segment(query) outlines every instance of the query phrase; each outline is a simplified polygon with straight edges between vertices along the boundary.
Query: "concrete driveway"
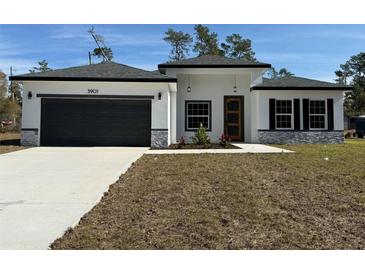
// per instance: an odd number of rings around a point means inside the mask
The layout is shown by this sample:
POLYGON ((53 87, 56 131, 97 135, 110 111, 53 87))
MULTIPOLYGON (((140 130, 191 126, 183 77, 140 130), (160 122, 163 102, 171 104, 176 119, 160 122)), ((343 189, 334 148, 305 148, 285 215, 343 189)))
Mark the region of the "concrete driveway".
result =
POLYGON ((61 236, 67 228, 78 223, 79 219, 97 203, 110 184, 114 183, 122 173, 126 171, 131 164, 145 153, 148 148, 97 147, 81 148, 38 147, 0 155, 0 249, 46 249, 57 238, 61 236))

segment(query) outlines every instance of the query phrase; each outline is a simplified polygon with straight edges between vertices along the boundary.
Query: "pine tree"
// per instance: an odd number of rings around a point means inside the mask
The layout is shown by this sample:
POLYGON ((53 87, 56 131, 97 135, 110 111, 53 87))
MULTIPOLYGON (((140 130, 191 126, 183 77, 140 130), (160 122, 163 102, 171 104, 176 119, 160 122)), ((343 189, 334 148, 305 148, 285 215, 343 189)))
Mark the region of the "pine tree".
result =
POLYGON ((170 52, 170 57, 169 55, 170 60, 176 61, 180 60, 185 59, 189 52, 190 47, 193 40, 191 36, 187 33, 185 33, 181 31, 175 31, 171 28, 169 28, 165 33, 164 41, 170 44, 172 48, 170 52))
POLYGON ((195 25, 194 29, 195 31, 195 42, 193 50, 199 55, 197 56, 208 55, 220 55, 220 56, 224 55, 224 51, 223 50, 219 48, 218 39, 218 34, 214 32, 210 32, 209 28, 205 26, 198 24, 200 25, 195 25))
POLYGON ((221 46, 224 51, 226 56, 231 58, 240 59, 244 58, 245 59, 252 61, 256 61, 255 57, 255 53, 253 52, 250 39, 245 39, 239 34, 234 34, 236 33, 233 34, 226 37, 226 43, 221 43, 221 46))
POLYGON ((52 69, 48 67, 48 62, 45 60, 41 60, 43 61, 38 61, 38 65, 40 66, 36 67, 33 67, 33 69, 30 69, 29 72, 32 73, 40 72, 44 72, 52 70, 52 69))

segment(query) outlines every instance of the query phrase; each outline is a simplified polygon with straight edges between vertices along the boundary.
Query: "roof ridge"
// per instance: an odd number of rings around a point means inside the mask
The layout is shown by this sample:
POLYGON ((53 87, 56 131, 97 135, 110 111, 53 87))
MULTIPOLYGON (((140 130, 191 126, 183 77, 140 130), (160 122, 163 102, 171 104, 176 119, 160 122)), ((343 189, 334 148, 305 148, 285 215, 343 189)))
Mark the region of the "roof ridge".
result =
MULTIPOLYGON (((137 70, 148 74, 149 73, 154 74, 154 73, 148 70, 143 69, 124 64, 115 62, 113 61, 107 61, 109 62, 104 62, 89 64, 82 65, 69 67, 63 68, 52 69, 49 71, 35 72, 31 72, 23 74, 15 75, 16 76, 41 76, 46 73, 53 72, 58 72, 75 69, 80 69, 84 68, 111 64, 120 66, 135 70, 137 70)), ((161 76, 163 76, 164 77, 166 75, 161 74, 161 76)))
POLYGON ((79 81, 84 81, 93 79, 94 81, 98 80, 115 81, 119 80, 122 81, 134 81, 138 82, 138 80, 143 81, 158 81, 167 82, 169 81, 176 82, 176 78, 139 68, 114 62, 103 62, 101 63, 84 65, 66 68, 62 68, 43 72, 31 73, 20 75, 12 76, 10 80, 49 80, 72 81, 70 80, 79 81))
POLYGON ((350 85, 342 85, 342 84, 313 79, 308 78, 299 76, 294 76, 288 75, 280 78, 272 79, 264 77, 262 82, 256 85, 251 88, 253 90, 257 89, 268 90, 297 89, 303 90, 307 89, 312 90, 314 89, 319 90, 323 89, 328 90, 349 90, 354 88, 350 85))
POLYGON ((186 68, 190 67, 201 68, 213 67, 230 68, 228 67, 244 68, 255 67, 270 68, 271 66, 270 64, 257 61, 250 60, 246 57, 238 59, 230 57, 219 55, 209 54, 198 56, 180 60, 167 61, 158 65, 159 68, 170 67, 186 67, 186 68))
POLYGON ((262 78, 270 81, 281 80, 287 78, 294 78, 306 80, 320 82, 329 84, 338 85, 340 84, 336 83, 335 83, 321 80, 308 78, 306 77, 299 76, 293 75, 285 75, 287 76, 283 76, 279 78, 274 79, 265 77, 262 78))

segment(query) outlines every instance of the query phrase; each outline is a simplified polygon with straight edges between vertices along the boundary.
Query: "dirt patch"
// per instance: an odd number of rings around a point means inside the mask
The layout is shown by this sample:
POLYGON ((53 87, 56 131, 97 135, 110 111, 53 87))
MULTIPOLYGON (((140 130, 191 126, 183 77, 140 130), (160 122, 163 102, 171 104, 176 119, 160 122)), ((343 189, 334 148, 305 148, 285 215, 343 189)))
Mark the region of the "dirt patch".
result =
POLYGON ((83 217, 78 225, 52 244, 52 249, 365 249, 365 142, 351 141, 343 145, 318 145, 280 146, 297 152, 293 154, 222 154, 176 155, 146 155, 139 159, 116 183, 112 185, 99 204, 83 217))

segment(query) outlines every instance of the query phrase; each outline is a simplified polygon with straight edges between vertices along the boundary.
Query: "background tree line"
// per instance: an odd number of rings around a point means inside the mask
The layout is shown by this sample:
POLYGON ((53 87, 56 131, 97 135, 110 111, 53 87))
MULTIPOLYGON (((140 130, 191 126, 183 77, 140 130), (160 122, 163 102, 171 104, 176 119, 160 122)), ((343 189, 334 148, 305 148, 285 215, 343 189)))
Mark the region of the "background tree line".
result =
POLYGON ((350 59, 343 64, 341 64, 339 70, 335 71, 336 79, 335 79, 337 83, 345 85, 354 85, 354 90, 345 94, 344 109, 346 115, 351 116, 356 116, 365 114, 365 52, 361 52, 358 54, 350 57, 350 59))
POLYGON ((22 86, 18 83, 13 82, 12 84, 7 81, 7 76, 4 72, 0 71, 0 120, 1 124, 0 125, 0 129, 3 130, 3 126, 2 121, 11 121, 12 123, 11 128, 17 128, 20 122, 21 109, 22 95, 22 86))
MULTIPOLYGON (((194 36, 192 36, 188 33, 186 33, 169 28, 165 33, 164 41, 171 45, 171 49, 169 59, 172 61, 177 61, 185 59, 188 57, 191 50, 198 56, 209 55, 214 55, 223 56, 235 59, 245 59, 253 62, 257 61, 255 57, 255 53, 252 48, 252 43, 250 39, 242 37, 240 34, 236 33, 226 36, 224 42, 219 43, 219 38, 217 32, 211 32, 208 27, 200 24, 194 26, 194 36)), ((267 74, 267 77, 274 79, 287 76, 292 76, 293 74, 285 68, 278 69, 277 71, 273 66, 267 74)))
MULTIPOLYGON (((14 81, 10 82, 7 80, 7 76, 4 72, 0 71, 0 122, 11 121, 12 125, 5 127, 8 129, 13 130, 17 130, 19 129, 21 114, 22 99, 23 89, 21 83, 14 81)), ((51 70, 48 66, 48 62, 46 60, 38 61, 38 66, 31 69, 28 71, 31 73, 50 71, 51 70)), ((1 123, 0 127, 4 130, 4 128, 1 123)))

